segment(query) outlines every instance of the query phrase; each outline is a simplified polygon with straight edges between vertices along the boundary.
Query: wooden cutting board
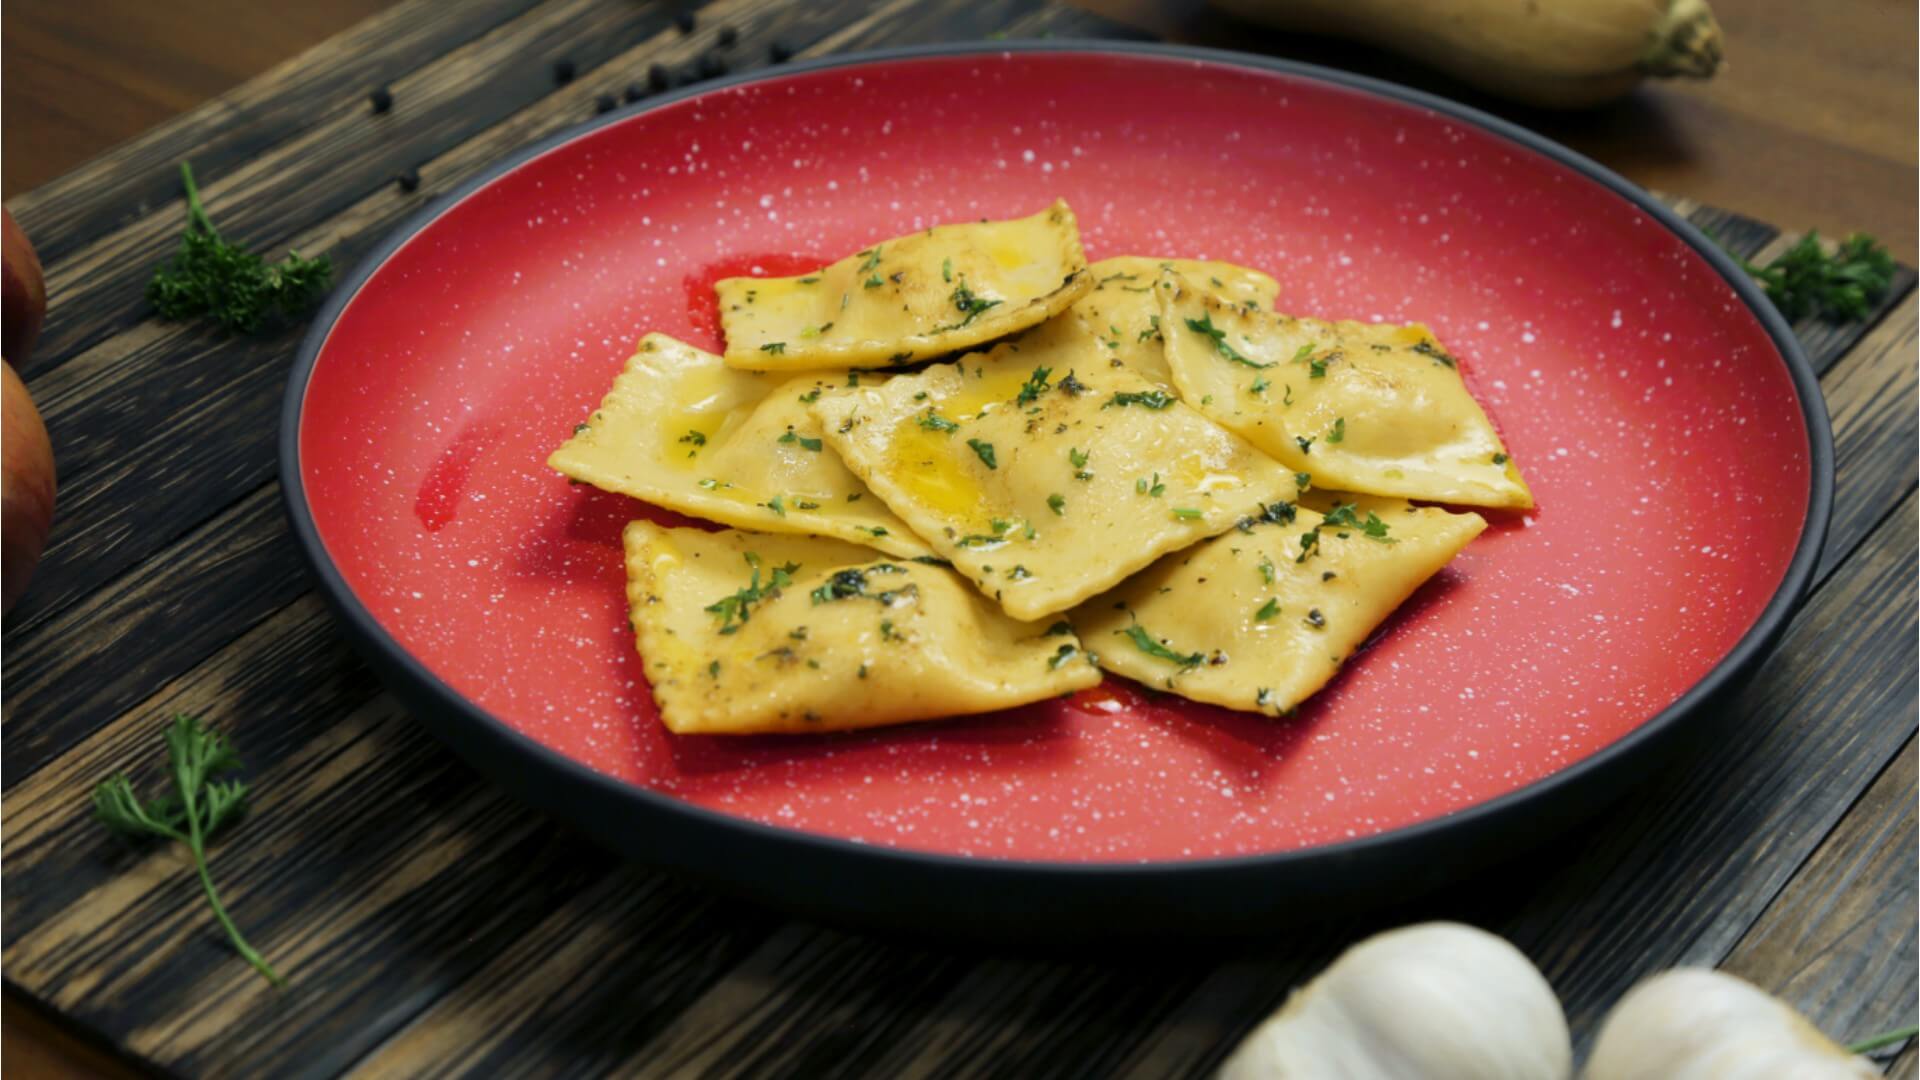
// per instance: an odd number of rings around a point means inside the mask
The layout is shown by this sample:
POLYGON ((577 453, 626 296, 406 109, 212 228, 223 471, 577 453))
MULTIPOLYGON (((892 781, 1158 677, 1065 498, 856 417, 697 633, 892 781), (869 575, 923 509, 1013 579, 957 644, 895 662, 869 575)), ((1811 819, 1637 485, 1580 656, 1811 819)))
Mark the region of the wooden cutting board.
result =
MULTIPOLYGON (((46 262, 52 311, 27 377, 59 449, 61 504, 52 543, 32 590, 4 626, 2 958, 7 984, 136 1063, 190 1075, 612 1074, 1198 1075, 1348 940, 1411 918, 1461 917, 1509 936, 1543 966, 1582 1038, 1633 980, 1672 963, 1721 965, 1785 996, 1827 1030, 1851 1039, 1910 1023, 1915 992, 1915 295, 1910 271, 1866 324, 1799 326, 1829 399, 1838 446, 1839 499, 1815 593, 1765 671, 1727 706, 1707 749, 1655 775, 1601 820, 1470 885, 1380 913, 1276 930, 1264 943, 1055 956, 869 936, 806 924, 621 863, 493 791, 409 721, 338 635, 283 524, 274 477, 278 405, 298 333, 241 341, 151 319, 141 288, 182 227, 176 163, 191 158, 226 235, 259 251, 327 252, 348 267, 405 217, 514 147, 582 120, 660 63, 682 72, 732 27, 731 69, 763 67, 776 40, 798 55, 994 36, 1139 36, 1097 17, 1034 0, 707 3, 686 35, 663 5, 619 0, 412 0, 10 204, 46 262), (215 871, 237 920, 292 981, 276 991, 231 955, 178 852, 126 850, 88 818, 92 783, 120 768, 155 780, 159 729, 174 711, 193 711, 235 735, 256 790, 252 816, 215 847, 215 871), (384 83, 394 106, 375 116, 366 95, 384 83)), ((1790 240, 1757 221, 1679 201, 1680 210, 1763 263, 1790 240)))

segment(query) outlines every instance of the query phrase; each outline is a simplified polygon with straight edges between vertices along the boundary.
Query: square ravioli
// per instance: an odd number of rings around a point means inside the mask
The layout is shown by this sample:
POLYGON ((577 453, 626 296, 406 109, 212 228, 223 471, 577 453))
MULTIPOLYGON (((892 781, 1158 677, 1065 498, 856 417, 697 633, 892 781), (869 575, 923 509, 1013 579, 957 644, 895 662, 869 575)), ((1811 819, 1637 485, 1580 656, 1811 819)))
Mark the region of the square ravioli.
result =
POLYGON ((1223 532, 1265 503, 1292 497, 1301 483, 1294 473, 1129 369, 1112 365, 1095 345, 1069 340, 1030 345, 1015 341, 876 386, 827 391, 813 406, 827 440, 853 470, 911 529, 1017 619, 1035 619, 1060 611, 1116 583, 1161 555, 1223 532))
POLYGON ((728 278, 715 285, 726 346, 725 363, 743 369, 788 371, 898 365, 962 350, 1029 328, 1063 311, 1091 287, 1074 215, 1064 202, 1057 201, 1043 212, 1017 220, 946 225, 888 240, 808 274, 783 278, 728 278))
POLYGON ((1388 616, 1486 527, 1479 515, 1412 506, 1403 500, 1314 493, 1330 513, 1278 503, 1238 529, 1171 556, 1076 610, 1070 620, 1102 668, 1184 697, 1240 710, 1284 714, 1324 686, 1388 616))
POLYGON ((1089 273, 1094 286, 1064 313, 1027 333, 1028 341, 1039 342, 1058 336, 1082 336, 1104 349, 1109 360, 1128 367, 1163 388, 1174 389, 1160 334, 1160 301, 1155 290, 1163 271, 1173 270, 1196 288, 1210 291, 1217 299, 1240 306, 1270 310, 1278 295, 1279 285, 1263 272, 1216 261, 1121 256, 1090 264, 1089 273))
POLYGON ((828 387, 845 383, 845 372, 793 377, 736 371, 723 366, 720 358, 661 334, 648 334, 597 410, 549 457, 548 464, 570 478, 692 516, 762 531, 818 535, 856 542, 905 558, 929 553, 929 549, 825 447, 808 405, 828 387))
POLYGON ((1533 506, 1531 493, 1489 419, 1467 389, 1455 362, 1424 326, 1332 322, 1278 315, 1229 304, 1171 273, 1160 293, 1167 362, 1181 395, 1210 417, 1296 470, 1310 473, 1318 487, 1465 505, 1521 509, 1533 506))
POLYGON ((1019 622, 1007 616, 946 567, 885 557, 838 541, 727 530, 672 529, 637 520, 624 530, 630 616, 647 677, 665 727, 678 734, 734 735, 848 730, 1009 708, 1086 688, 1102 678, 1064 627, 1019 622))

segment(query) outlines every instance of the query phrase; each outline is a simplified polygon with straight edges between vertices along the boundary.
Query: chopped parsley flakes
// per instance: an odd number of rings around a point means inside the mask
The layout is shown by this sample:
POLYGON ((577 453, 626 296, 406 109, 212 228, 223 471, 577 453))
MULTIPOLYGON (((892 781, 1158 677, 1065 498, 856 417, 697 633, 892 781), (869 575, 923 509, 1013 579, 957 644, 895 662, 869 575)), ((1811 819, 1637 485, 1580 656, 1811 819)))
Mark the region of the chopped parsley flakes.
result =
POLYGON ((992 444, 976 438, 969 438, 967 443, 983 463, 991 470, 997 469, 995 451, 992 444))
POLYGON ((1139 392, 1118 392, 1107 402, 1101 408, 1122 407, 1136 405, 1157 411, 1169 408, 1178 399, 1160 388, 1139 392))
MULTIPOLYGON (((748 622, 753 606, 766 600, 778 598, 781 589, 792 583, 792 576, 800 570, 799 564, 789 563, 774 569, 765 585, 761 582, 761 560, 757 554, 749 552, 743 556, 751 569, 751 578, 747 586, 703 609, 719 617, 721 623, 718 633, 725 635, 734 633, 748 622)), ((717 663, 709 670, 717 675, 717 663)))
POLYGON ((1176 664, 1183 669, 1195 668, 1204 660, 1204 654, 1198 652, 1187 654, 1180 653, 1155 638, 1141 625, 1135 624, 1114 633, 1127 636, 1142 653, 1176 664))
POLYGON ((819 452, 823 449, 823 439, 799 436, 794 429, 790 428, 776 441, 783 444, 797 444, 808 451, 819 452))
POLYGON ((1187 327, 1194 332, 1208 338, 1216 352, 1222 357, 1230 362, 1253 368, 1260 369, 1274 366, 1273 362, 1261 363, 1251 360, 1233 348, 1226 340, 1225 331, 1214 326, 1211 321, 1211 314, 1207 313, 1200 319, 1188 318, 1184 320, 1187 327))

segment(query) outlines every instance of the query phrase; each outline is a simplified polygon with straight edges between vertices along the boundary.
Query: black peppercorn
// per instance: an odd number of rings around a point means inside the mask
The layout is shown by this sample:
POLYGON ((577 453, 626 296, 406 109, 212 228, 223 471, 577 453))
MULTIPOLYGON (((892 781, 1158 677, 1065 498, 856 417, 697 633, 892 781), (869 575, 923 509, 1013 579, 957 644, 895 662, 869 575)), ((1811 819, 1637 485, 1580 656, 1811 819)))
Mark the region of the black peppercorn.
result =
POLYGON ((655 63, 648 68, 648 86, 655 91, 662 91, 669 88, 671 84, 671 73, 663 64, 655 63))
POLYGON ((607 113, 617 107, 618 102, 612 94, 602 93, 595 99, 595 113, 607 113))
POLYGON ((369 98, 373 114, 385 114, 391 109, 393 102, 393 96, 388 86, 382 85, 371 92, 369 98))
POLYGON ((420 178, 417 170, 410 169, 398 174, 395 178, 397 184, 403 193, 413 193, 420 187, 420 178))
POLYGON ((557 85, 566 85, 574 79, 576 70, 573 61, 569 59, 562 59, 555 62, 552 67, 552 74, 554 81, 557 85))

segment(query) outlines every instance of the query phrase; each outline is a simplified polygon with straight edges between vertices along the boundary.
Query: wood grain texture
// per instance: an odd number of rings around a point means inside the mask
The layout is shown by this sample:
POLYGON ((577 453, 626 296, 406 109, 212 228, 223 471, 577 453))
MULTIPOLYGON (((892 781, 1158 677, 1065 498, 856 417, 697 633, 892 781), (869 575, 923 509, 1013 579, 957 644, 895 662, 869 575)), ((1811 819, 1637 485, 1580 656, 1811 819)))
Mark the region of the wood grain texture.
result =
POLYGON ((1914 951, 1917 864, 1920 830, 1917 826, 1916 743, 1911 738, 1747 933, 1722 965, 1725 970, 1792 999, 1810 1021, 1846 1044, 1909 1024, 1917 992, 1915 967, 1909 960, 1914 951))
MULTIPOLYGON (((0 953, 9 985, 152 1065, 191 1075, 559 1075, 1200 1076, 1258 1019, 1356 935, 1412 918, 1462 917, 1513 937, 1543 965, 1582 1034, 1628 984, 1670 962, 1743 964, 1810 1012, 1853 1034, 1839 1013, 1912 997, 1913 922, 1884 901, 1904 865, 1873 845, 1899 824, 1900 784, 1913 785, 1916 302, 1910 273, 1866 326, 1797 328, 1823 378, 1837 433, 1840 497, 1817 589, 1777 657, 1721 709, 1706 746, 1649 778, 1606 818, 1456 889, 1377 912, 1282 928, 1269 941, 1058 955, 870 936, 793 921, 620 862, 482 783, 414 725, 338 635, 279 519, 269 443, 292 336, 237 341, 113 312, 99 329, 77 325, 31 381, 59 441, 74 445, 60 524, 30 601, 7 620, 4 643, 10 695, 0 756, 0 953), (184 709, 233 732, 260 793, 252 816, 216 847, 214 871, 248 936, 294 980, 275 993, 227 951, 178 852, 125 849, 86 818, 86 791, 116 768, 153 780, 159 724, 184 709), (1781 958, 1812 942, 1826 960, 1801 970, 1781 958)), ((423 200, 526 141, 579 120, 655 61, 683 68, 730 23, 741 37, 731 55, 758 63, 774 38, 817 52, 991 33, 1130 33, 1092 14, 1032 1, 779 4, 714 0, 688 37, 624 0, 550 0, 483 25, 462 21, 407 77, 430 134, 391 139, 354 112, 363 87, 342 80, 224 180, 220 197, 257 236, 354 259, 423 200), (542 58, 590 33, 608 37, 570 86, 523 87, 456 118, 450 95, 460 73, 518 43, 542 58), (317 194, 252 160, 306 163, 348 191, 317 194), (419 164, 423 189, 407 196, 381 178, 399 160, 419 164)), ((1682 201, 1682 211, 1761 260, 1793 238, 1756 221, 1682 201)), ((153 221, 179 212, 158 204, 64 253, 52 270, 161 234, 153 221)), ((211 107, 181 119, 217 143, 249 118, 211 107)), ((243 86, 268 112, 280 107, 274 90, 243 86)))

